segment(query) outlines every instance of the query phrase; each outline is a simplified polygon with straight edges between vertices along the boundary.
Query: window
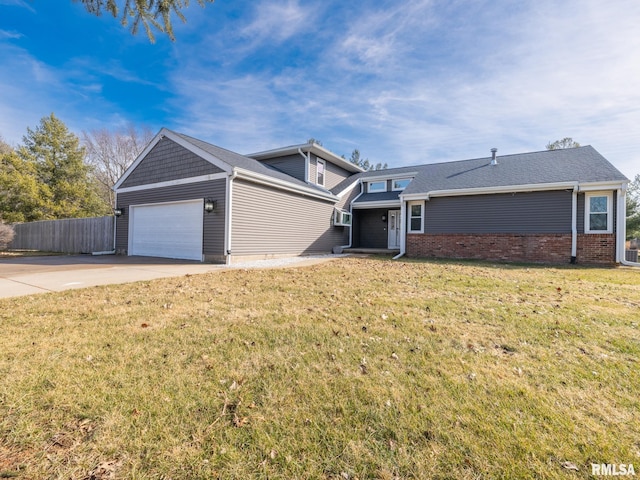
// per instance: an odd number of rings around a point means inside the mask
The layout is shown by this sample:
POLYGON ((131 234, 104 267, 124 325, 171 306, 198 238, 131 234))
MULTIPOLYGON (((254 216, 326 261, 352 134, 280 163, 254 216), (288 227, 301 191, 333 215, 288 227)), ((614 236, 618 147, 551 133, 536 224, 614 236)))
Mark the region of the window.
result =
POLYGON ((339 226, 350 226, 352 221, 351 217, 351 213, 336 209, 335 212, 334 221, 334 225, 339 226))
POLYGON ((408 206, 409 208, 409 233, 423 233, 424 207, 424 202, 410 202, 408 206))
POLYGON ((411 179, 407 178, 405 179, 399 179, 393 180, 392 189, 394 191, 400 191, 405 189, 411 181, 411 179))
POLYGON ((385 181, 377 181, 373 182, 368 182, 368 193, 373 193, 386 192, 387 190, 387 182, 385 181))
POLYGON ((612 233, 612 218, 611 207, 613 202, 612 193, 596 192, 598 193, 587 193, 585 196, 585 233, 612 233))
POLYGON ((325 161, 318 158, 317 160, 316 177, 316 183, 319 185, 324 186, 325 184, 325 177, 326 163, 325 161))

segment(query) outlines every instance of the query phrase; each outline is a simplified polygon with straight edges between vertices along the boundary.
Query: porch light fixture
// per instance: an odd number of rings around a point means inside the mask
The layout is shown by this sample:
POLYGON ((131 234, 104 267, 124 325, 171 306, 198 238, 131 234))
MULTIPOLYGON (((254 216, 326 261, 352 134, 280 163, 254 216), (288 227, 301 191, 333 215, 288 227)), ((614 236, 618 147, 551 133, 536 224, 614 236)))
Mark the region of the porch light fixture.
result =
POLYGON ((387 221, 387 217, 384 213, 381 217, 382 222, 386 222, 387 221))
POLYGON ((205 199, 204 202, 204 208, 205 212, 210 213, 214 211, 216 206, 216 202, 214 200, 210 199, 205 199))
POLYGON ((119 207, 114 209, 114 215, 117 217, 119 217, 125 214, 125 208, 123 207, 119 207))

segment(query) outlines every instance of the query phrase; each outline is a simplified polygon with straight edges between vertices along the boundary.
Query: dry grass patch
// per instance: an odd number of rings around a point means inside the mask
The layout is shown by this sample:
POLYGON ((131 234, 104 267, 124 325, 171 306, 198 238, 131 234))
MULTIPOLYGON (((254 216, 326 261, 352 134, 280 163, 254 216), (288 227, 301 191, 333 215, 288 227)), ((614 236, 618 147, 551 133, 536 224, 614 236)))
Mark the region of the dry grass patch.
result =
POLYGON ((638 423, 640 271, 625 269, 544 268, 470 263, 344 259, 299 269, 235 271, 0 300, 0 473, 25 478, 95 479, 130 478, 590 478, 590 463, 633 463, 640 470, 638 423))

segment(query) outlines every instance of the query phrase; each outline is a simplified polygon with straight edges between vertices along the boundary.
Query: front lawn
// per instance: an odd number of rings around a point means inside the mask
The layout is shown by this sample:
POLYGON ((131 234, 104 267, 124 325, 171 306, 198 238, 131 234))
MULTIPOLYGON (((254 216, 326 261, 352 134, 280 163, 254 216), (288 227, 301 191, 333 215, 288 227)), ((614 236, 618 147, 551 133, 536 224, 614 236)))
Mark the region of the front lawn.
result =
POLYGON ((320 479, 493 478, 591 478, 591 463, 632 464, 640 474, 640 270, 515 266, 475 263, 345 258, 310 267, 269 270, 241 270, 0 300, 0 478, 105 479, 316 478, 320 479))

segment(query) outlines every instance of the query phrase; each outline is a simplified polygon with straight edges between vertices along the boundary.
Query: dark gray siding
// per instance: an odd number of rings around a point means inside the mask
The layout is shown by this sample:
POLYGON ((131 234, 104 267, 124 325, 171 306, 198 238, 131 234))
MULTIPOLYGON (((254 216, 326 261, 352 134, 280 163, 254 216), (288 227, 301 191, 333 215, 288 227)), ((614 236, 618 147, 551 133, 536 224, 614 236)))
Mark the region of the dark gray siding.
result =
POLYGON ((123 183, 121 187, 130 187, 204 175, 223 172, 221 169, 167 138, 163 138, 158 142, 123 183))
POLYGON ((388 239, 387 222, 382 220, 382 216, 388 214, 389 208, 382 209, 360 209, 354 210, 352 246, 362 248, 387 248, 388 244, 388 239))
POLYGON ((296 155, 285 156, 261 161, 263 164, 271 166, 282 172, 287 174, 302 181, 306 181, 305 176, 305 167, 306 159, 297 153, 296 155))
POLYGON ((572 203, 572 191, 549 191, 506 194, 464 196, 456 197, 435 197, 426 202, 425 233, 571 233, 572 203))
POLYGON ((135 205, 148 204, 187 200, 210 198, 216 201, 216 210, 210 214, 203 211, 203 255, 224 256, 225 207, 226 201, 226 179, 210 181, 151 189, 118 194, 118 207, 125 207, 125 214, 117 219, 116 244, 116 251, 128 250, 128 239, 129 205, 135 205))
POLYGON ((241 180, 234 180, 232 188, 232 226, 231 255, 304 254, 330 252, 334 246, 346 244, 345 235, 349 230, 345 227, 333 227, 332 222, 334 202, 320 200, 273 188, 241 180))

